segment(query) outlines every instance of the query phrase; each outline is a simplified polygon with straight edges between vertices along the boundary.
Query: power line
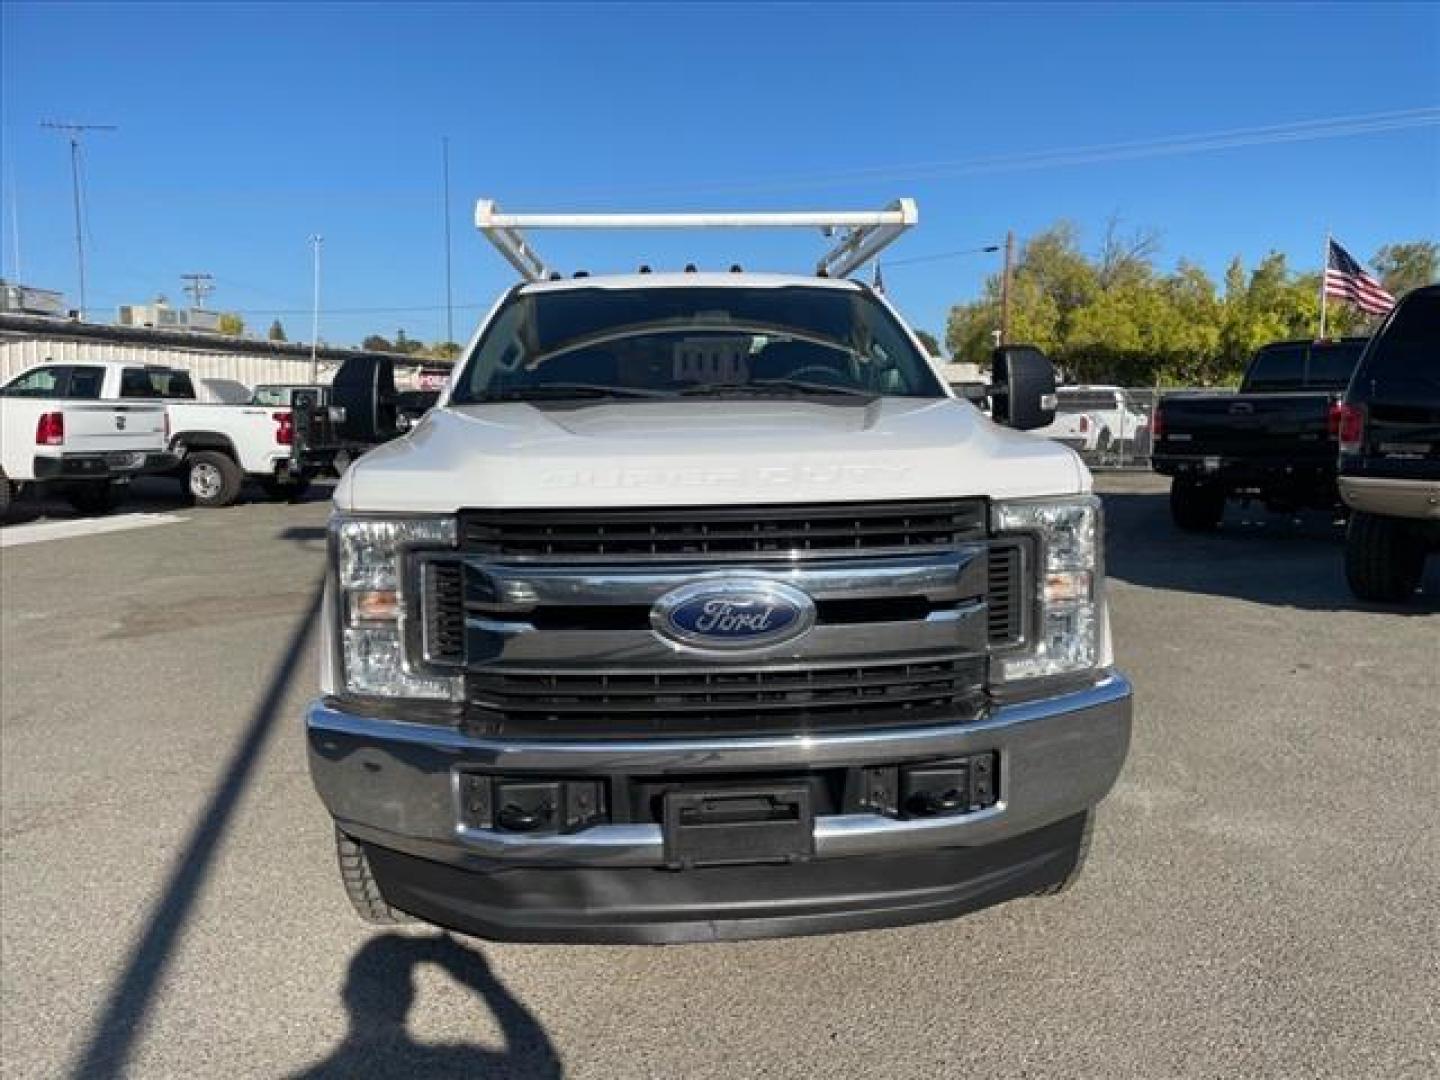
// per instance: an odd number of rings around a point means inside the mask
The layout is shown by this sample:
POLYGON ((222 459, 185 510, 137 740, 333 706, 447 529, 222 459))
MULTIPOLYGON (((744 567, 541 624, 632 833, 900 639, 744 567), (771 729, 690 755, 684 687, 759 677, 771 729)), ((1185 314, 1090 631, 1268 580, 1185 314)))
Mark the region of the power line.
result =
POLYGON ((974 254, 999 252, 1003 247, 999 243, 985 246, 962 249, 894 260, 887 260, 884 265, 888 269, 893 267, 944 260, 951 258, 974 254))
POLYGON ((196 309, 205 310, 205 299, 214 291, 213 276, 208 273, 185 273, 180 275, 181 280, 185 282, 183 290, 191 295, 193 300, 193 305, 196 309))
MULTIPOLYGON (((626 189, 626 195, 660 192, 689 194, 740 192, 760 192, 844 186, 862 182, 888 182, 1052 168, 1181 155, 1274 144, 1328 139, 1440 125, 1440 105, 1366 114, 1343 115, 1185 135, 1177 135, 977 158, 828 170, 751 183, 723 183, 626 189)), ((592 190, 574 193, 581 197, 604 197, 621 192, 592 190)))

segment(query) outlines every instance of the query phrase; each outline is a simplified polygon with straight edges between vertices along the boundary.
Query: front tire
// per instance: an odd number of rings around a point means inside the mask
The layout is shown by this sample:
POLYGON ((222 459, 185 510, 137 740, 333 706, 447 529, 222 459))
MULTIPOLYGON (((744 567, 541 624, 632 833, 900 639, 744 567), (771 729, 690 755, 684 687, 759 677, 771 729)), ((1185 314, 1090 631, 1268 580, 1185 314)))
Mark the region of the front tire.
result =
POLYGON ((372 925, 400 925, 416 921, 412 917, 390 906, 384 898, 375 880, 363 847, 344 834, 337 826, 334 835, 341 880, 348 899, 361 919, 372 925))
POLYGON ((239 496, 244 476, 238 464, 226 454, 212 451, 201 451, 187 455, 186 480, 187 490, 196 506, 208 508, 226 507, 232 505, 239 496))
POLYGON ((1226 500, 1225 490, 1216 485, 1190 480, 1176 479, 1172 484, 1170 495, 1170 509, 1173 521, 1182 530, 1194 532, 1206 532, 1215 530, 1223 518, 1226 500))
POLYGON ((1360 511, 1353 511, 1347 530, 1345 564, 1347 581, 1353 594, 1362 600, 1390 603, 1406 600, 1417 590, 1423 577, 1426 549, 1421 529, 1407 520, 1384 517, 1360 511))
POLYGON ((84 484, 69 491, 66 497, 71 506, 79 513, 86 516, 101 516, 113 510, 118 500, 118 485, 107 481, 84 484))

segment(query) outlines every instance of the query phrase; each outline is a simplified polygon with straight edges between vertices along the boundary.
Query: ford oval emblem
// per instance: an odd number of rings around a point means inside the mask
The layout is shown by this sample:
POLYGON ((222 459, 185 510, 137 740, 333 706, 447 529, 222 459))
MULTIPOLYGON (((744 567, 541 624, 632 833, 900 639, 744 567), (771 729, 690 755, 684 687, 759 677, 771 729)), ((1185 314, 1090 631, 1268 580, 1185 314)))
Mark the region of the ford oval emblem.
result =
POLYGON ((801 636, 814 625, 816 612, 813 601, 803 591, 780 582, 765 579, 727 578, 692 583, 670 591, 657 600, 651 610, 651 624, 657 633, 679 645, 708 650, 741 650, 766 648, 801 636))

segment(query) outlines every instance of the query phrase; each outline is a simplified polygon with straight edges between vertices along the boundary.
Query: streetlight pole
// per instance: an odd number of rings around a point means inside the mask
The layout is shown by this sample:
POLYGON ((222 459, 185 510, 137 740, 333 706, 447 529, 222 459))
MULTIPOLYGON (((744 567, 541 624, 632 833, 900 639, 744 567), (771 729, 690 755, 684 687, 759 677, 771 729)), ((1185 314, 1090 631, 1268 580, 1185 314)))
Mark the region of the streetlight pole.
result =
POLYGON ((1009 337, 1010 309, 1012 285, 1012 272, 1014 252, 1014 230, 1008 230, 1004 250, 1004 262, 1001 286, 1001 323, 999 341, 1001 345, 1008 343, 1009 337))
POLYGON ((319 331, 320 265, 323 237, 319 234, 310 234, 309 241, 312 248, 313 270, 313 290, 311 352, 311 384, 318 384, 318 361, 317 354, 319 331))
POLYGON ((451 251, 450 200, 449 136, 442 138, 443 176, 443 213, 445 256, 446 322, 446 343, 454 342, 453 317, 452 269, 451 251))

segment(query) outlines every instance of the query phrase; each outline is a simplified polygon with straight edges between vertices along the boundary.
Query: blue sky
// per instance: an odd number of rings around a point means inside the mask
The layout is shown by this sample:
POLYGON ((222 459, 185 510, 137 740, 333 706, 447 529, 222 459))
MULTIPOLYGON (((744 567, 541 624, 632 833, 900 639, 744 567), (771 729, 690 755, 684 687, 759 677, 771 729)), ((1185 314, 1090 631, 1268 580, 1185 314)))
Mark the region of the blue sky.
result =
MULTIPOLYGON (((210 271, 218 284, 212 305, 240 311, 261 331, 278 312, 293 339, 309 336, 310 233, 324 235, 322 338, 347 344, 372 331, 433 339, 445 331, 440 138, 450 137, 456 335, 463 338, 510 273, 470 224, 474 197, 489 194, 511 209, 867 208, 903 194, 919 199, 922 225, 891 251, 893 260, 985 245, 1069 217, 1093 244, 1110 215, 1161 231, 1165 264, 1187 255, 1218 275, 1233 254, 1252 263, 1272 248, 1313 269, 1327 228, 1362 258, 1384 242, 1440 236, 1440 126, 1194 152, 1015 168, 1017 156, 1440 105, 1440 5, 788 6, 138 5, 4 2, 0 50, 4 275, 15 278, 13 206, 24 282, 76 292, 67 147, 42 119, 118 124, 86 143, 91 311, 99 316, 162 292, 179 302, 181 272, 210 271)), ((546 235, 545 254, 568 267, 629 268, 639 263, 804 268, 824 246, 818 235, 546 235)), ((977 254, 886 269, 887 290, 916 325, 940 332, 950 303, 975 297, 998 257, 977 254)))

